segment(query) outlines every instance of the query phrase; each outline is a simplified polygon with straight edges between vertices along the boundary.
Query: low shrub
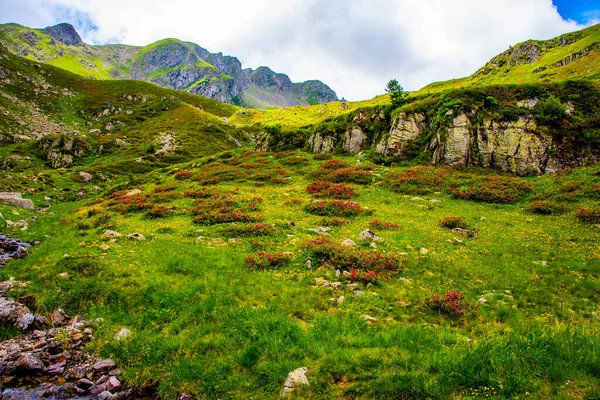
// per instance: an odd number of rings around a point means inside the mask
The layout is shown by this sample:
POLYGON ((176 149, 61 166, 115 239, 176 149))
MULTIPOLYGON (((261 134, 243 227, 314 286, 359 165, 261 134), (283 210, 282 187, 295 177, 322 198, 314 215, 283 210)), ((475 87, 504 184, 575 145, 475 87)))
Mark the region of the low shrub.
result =
POLYGON ((320 237, 309 241, 302 243, 304 249, 312 258, 314 262, 321 264, 324 266, 339 269, 350 270, 354 269, 360 271, 372 271, 379 274, 396 272, 402 270, 406 260, 402 255, 393 253, 383 253, 376 250, 364 250, 355 247, 353 248, 344 247, 326 237, 320 237))
POLYGON ((316 153, 318 154, 314 154, 313 159, 316 160, 322 161, 325 160, 329 160, 333 157, 330 154, 326 153, 316 153))
POLYGON ((348 277, 349 281, 362 283, 366 285, 370 283, 376 285, 383 281, 389 280, 391 273, 385 270, 377 273, 372 270, 363 271, 352 268, 348 277))
POLYGON ((535 214, 547 215, 558 214, 564 211, 564 206, 561 205, 551 200, 537 200, 532 202, 529 207, 529 211, 535 214))
POLYGON ((508 176, 491 176, 476 180, 471 184, 458 187, 450 187, 449 190, 454 196, 460 199, 492 203, 512 203, 520 200, 531 192, 531 185, 527 182, 508 176))
POLYGON ((442 218, 439 222, 442 227, 450 229, 460 228, 461 229, 469 229, 469 226, 467 222, 461 217, 448 216, 443 218, 442 218))
POLYGON ((176 190, 177 188, 177 186, 173 185, 168 185, 166 186, 159 186, 155 188, 154 188, 153 192, 156 193, 170 192, 176 190))
POLYGON ((305 202, 301 199, 297 198, 292 198, 294 199, 289 199, 284 201, 283 204, 285 206, 291 206, 300 205, 304 203, 305 202))
POLYGON ((145 215, 147 219, 155 219, 164 218, 169 216, 175 213, 176 209, 175 205, 174 207, 169 208, 165 206, 157 206, 147 211, 145 215))
POLYGON ((333 200, 329 201, 318 201, 308 205, 304 209, 309 213, 315 215, 322 216, 353 217, 362 214, 369 214, 370 212, 362 207, 356 202, 337 200, 333 200))
POLYGON ((336 217, 332 217, 330 218, 323 218, 320 222, 322 226, 330 226, 339 227, 348 224, 347 220, 336 217))
POLYGON ((192 173, 188 171, 180 171, 182 172, 177 172, 174 176, 175 179, 180 180, 187 180, 191 178, 192 177, 192 173))
POLYGON ((261 251, 254 255, 247 256, 244 260, 248 269, 252 270, 256 270, 279 269, 287 265, 291 260, 294 254, 290 253, 268 253, 261 251))
POLYGON ((325 180, 311 183, 307 187, 307 192, 316 197, 329 197, 337 199, 350 199, 356 195, 356 190, 352 187, 344 183, 333 183, 325 180))
POLYGON ((447 168, 428 166, 420 166, 388 174, 384 181, 384 185, 391 190, 399 193, 410 194, 426 194, 434 192, 442 191, 450 170, 447 168))
POLYGON ((335 183, 340 183, 344 182, 349 183, 364 184, 368 184, 372 183, 372 176, 370 172, 366 170, 361 169, 354 167, 348 167, 350 168, 337 169, 326 175, 324 178, 325 179, 335 183))
POLYGON ((453 292, 449 292, 444 295, 436 294, 425 298, 420 301, 421 306, 427 309, 432 310, 444 315, 457 318, 465 315, 469 312, 471 312, 477 308, 472 306, 471 302, 465 300, 465 295, 454 291, 453 292))
POLYGON ((194 217, 193 219, 194 223, 202 225, 212 225, 226 223, 237 222, 248 223, 261 221, 262 217, 258 213, 258 202, 255 200, 241 200, 229 197, 225 198, 215 194, 212 198, 205 198, 197 199, 194 203, 195 207, 191 210, 194 217))
POLYGON ((582 208, 577 211, 577 218, 582 222, 588 224, 600 224, 600 209, 582 208))
POLYGON ((399 224, 387 221, 373 220, 368 223, 368 227, 372 230, 397 230, 401 228, 399 224))

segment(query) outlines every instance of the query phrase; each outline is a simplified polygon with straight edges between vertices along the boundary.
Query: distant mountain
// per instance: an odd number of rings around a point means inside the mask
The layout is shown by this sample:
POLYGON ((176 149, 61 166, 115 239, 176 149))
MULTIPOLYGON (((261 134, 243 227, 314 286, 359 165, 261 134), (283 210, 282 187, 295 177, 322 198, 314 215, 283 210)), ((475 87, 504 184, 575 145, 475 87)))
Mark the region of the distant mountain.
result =
POLYGON ((86 77, 98 79, 133 79, 151 82, 163 87, 180 90, 209 97, 224 102, 254 108, 265 108, 285 106, 322 104, 339 100, 336 93, 318 79, 294 84, 287 75, 274 72, 267 67, 260 67, 255 70, 248 68, 244 69, 237 58, 219 53, 212 53, 196 44, 175 39, 165 39, 143 47, 116 44, 112 45, 94 46, 85 43, 72 25, 63 23, 43 29, 33 29, 14 24, 0 24, 0 43, 15 54, 37 61, 47 63, 86 77))
POLYGON ((499 84, 515 84, 556 82, 571 79, 585 79, 593 81, 600 81, 600 24, 582 30, 570 33, 548 40, 529 40, 515 45, 492 59, 472 75, 466 78, 433 83, 421 89, 421 93, 431 92, 461 87, 476 86, 485 86, 499 84))

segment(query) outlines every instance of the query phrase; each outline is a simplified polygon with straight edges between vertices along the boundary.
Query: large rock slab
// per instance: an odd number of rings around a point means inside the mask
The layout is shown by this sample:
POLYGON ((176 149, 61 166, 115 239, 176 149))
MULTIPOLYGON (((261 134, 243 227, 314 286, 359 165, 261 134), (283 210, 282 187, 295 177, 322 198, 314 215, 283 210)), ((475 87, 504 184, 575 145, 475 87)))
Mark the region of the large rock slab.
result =
POLYGON ((34 204, 32 200, 28 199, 23 199, 21 193, 11 192, 0 192, 0 203, 14 206, 27 209, 34 209, 34 204))

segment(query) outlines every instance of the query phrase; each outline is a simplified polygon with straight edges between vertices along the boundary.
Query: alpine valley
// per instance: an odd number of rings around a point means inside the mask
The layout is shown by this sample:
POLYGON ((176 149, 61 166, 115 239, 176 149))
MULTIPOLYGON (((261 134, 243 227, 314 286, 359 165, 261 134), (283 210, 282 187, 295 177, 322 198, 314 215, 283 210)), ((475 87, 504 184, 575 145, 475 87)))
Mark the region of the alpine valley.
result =
POLYGON ((394 102, 388 93, 362 102, 345 102, 320 80, 296 83, 266 67, 243 69, 238 59, 170 38, 143 47, 86 44, 69 23, 36 30, 10 23, 0 26, 0 390, 3 399, 77 398, 82 399, 160 398, 165 399, 433 399, 516 398, 600 399, 600 25, 544 41, 532 40, 514 45, 468 77, 433 83, 394 102))

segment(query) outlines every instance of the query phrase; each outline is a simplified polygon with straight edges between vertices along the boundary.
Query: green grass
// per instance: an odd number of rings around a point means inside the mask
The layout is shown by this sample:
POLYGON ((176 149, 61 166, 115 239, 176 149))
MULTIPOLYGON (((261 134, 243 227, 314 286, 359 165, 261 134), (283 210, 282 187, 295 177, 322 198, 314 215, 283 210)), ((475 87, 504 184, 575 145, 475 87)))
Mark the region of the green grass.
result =
MULTIPOLYGON (((358 287, 367 294, 358 298, 344 288, 335 294, 329 289, 315 287, 315 278, 346 281, 314 262, 312 271, 303 266, 307 255, 302 242, 318 237, 307 229, 321 226, 322 217, 310 215, 302 209, 313 200, 305 188, 320 163, 307 154, 244 153, 240 151, 202 159, 167 170, 154 170, 128 186, 141 188, 157 204, 178 207, 175 215, 152 221, 135 212, 124 215, 111 210, 106 196, 113 191, 98 192, 82 202, 61 202, 52 207, 53 215, 40 214, 30 230, 17 234, 25 239, 43 241, 26 259, 13 262, 0 274, 33 281, 29 287, 12 294, 31 293, 37 297, 37 312, 50 313, 57 307, 92 318, 105 318, 94 333, 97 338, 90 350, 115 359, 123 370, 126 382, 140 387, 157 381, 160 394, 169 399, 179 392, 191 392, 202 398, 276 398, 289 371, 307 365, 311 386, 298 393, 299 398, 369 398, 584 397, 599 385, 598 313, 600 257, 597 245, 600 235, 597 226, 581 224, 574 214, 579 207, 600 207, 593 188, 600 182, 598 167, 569 171, 553 176, 521 179, 534 187, 530 194, 513 204, 492 204, 459 200, 444 191, 420 197, 440 199, 441 203, 412 201, 413 195, 388 190, 385 185, 358 185, 356 201, 375 213, 348 218, 348 224, 332 228, 331 241, 354 238, 376 218, 401 225, 399 229, 375 232, 386 240, 376 250, 407 254, 403 272, 370 288, 358 287), (193 207, 193 199, 185 197, 157 198, 155 187, 176 186, 166 194, 202 189, 192 176, 211 166, 243 166, 247 173, 204 187, 208 190, 233 193, 240 198, 262 197, 257 207, 264 223, 277 226, 265 236, 243 237, 239 243, 227 242, 229 224, 195 226, 186 208, 193 207), (489 301, 464 318, 450 318, 419 307, 419 297, 456 290, 473 302, 484 295, 489 301), (294 253, 292 264, 275 271, 249 271, 243 258, 259 251, 294 253), (141 232, 149 241, 139 243, 120 238, 106 253, 99 249, 101 233, 105 227, 126 233, 141 232), (459 216, 480 232, 477 239, 461 238, 438 224, 445 216, 459 216), (568 202, 563 213, 547 216, 530 213, 528 204, 539 197, 568 202), (283 185, 262 185, 252 177, 266 167, 283 166, 291 176, 283 185), (133 332, 128 340, 117 342, 113 337, 124 326, 133 332), (174 180, 176 170, 193 172, 190 180, 174 180), (297 155, 307 158, 309 163, 289 164, 288 159, 297 155), (341 305, 332 304, 328 298, 343 294, 346 299, 341 305), (377 317, 377 322, 369 326, 362 315, 377 317), (226 244, 213 243, 212 238, 223 238, 226 244), (295 221, 297 231, 290 229, 288 222, 295 221), (69 280, 57 276, 69 271, 69 280), (563 198, 567 186, 571 197, 563 198)), ((76 192, 82 184, 50 171, 58 187, 76 192)), ((375 167, 383 179, 406 168, 375 167)), ((53 189, 40 184, 33 200, 53 194, 53 189)), ((480 175, 458 170, 453 176, 466 182, 480 175)), ((0 206, 3 215, 11 216, 10 206, 0 206)), ((335 157, 353 164, 357 159, 335 157)))

